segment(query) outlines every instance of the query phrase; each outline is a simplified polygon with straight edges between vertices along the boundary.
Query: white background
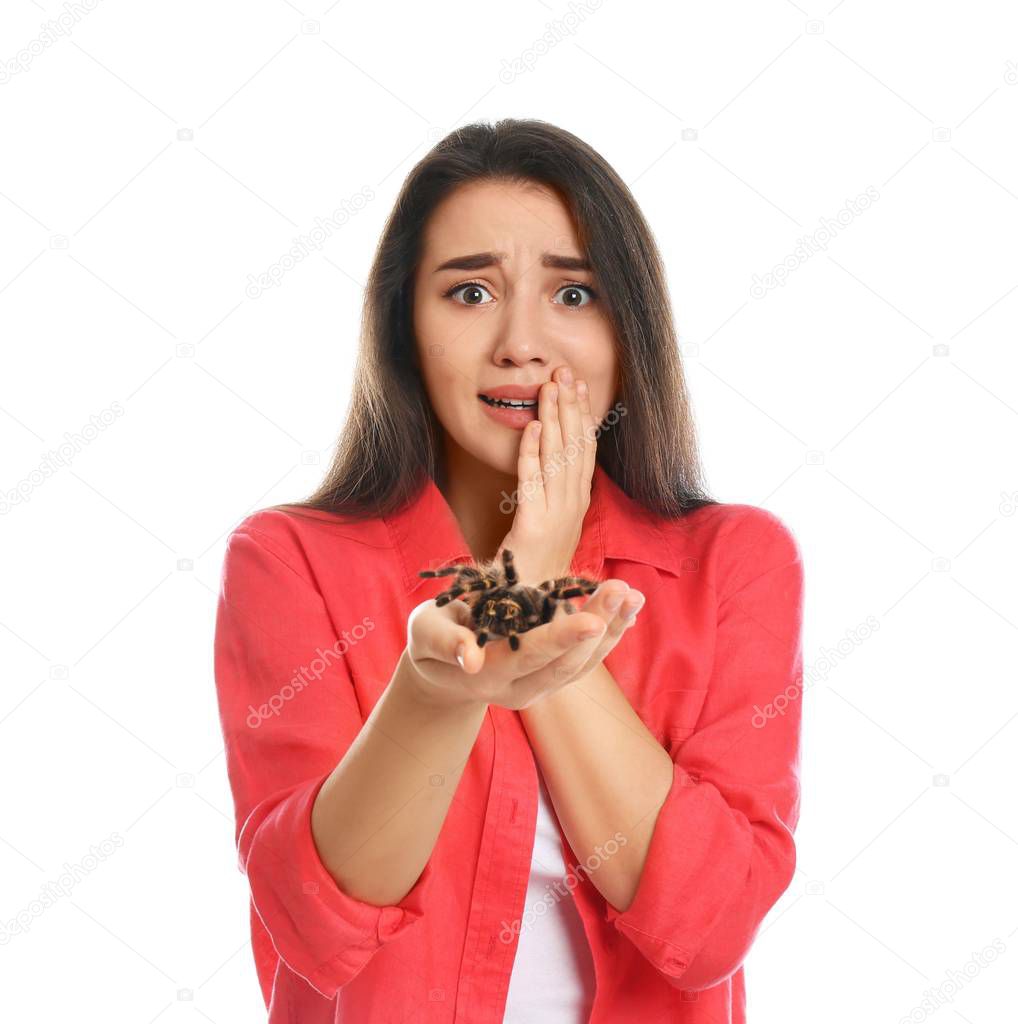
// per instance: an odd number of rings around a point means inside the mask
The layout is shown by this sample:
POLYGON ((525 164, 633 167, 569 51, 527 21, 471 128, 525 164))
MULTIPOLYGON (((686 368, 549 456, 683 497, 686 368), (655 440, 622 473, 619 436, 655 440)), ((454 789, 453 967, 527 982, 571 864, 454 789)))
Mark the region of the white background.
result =
POLYGON ((612 162, 637 196, 664 254, 712 493, 774 510, 800 538, 807 575, 802 813, 795 880, 767 919, 746 965, 751 1021, 900 1021, 953 972, 960 989, 936 1019, 994 1024, 1013 1012, 1018 917, 1015 687, 1018 391, 1015 320, 1018 309, 1018 14, 1012 4, 781 0, 663 5, 606 0, 547 46, 541 34, 579 4, 519 4, 104 0, 75 18, 69 34, 24 60, 43 23, 68 9, 52 0, 4 0, 0 59, 25 65, 0 85, 0 341, 0 491, 21 490, 0 516, 0 772, 0 922, 28 914, 28 929, 0 946, 6 1019, 227 1023, 265 1019, 249 947, 247 885, 238 870, 212 672, 212 629, 225 534, 254 508, 306 496, 324 473, 348 400, 364 280, 382 223, 406 173, 436 139, 469 120, 537 116, 578 133, 612 162), (260 298, 244 289, 322 219, 367 187, 377 196, 260 298), (48 884, 115 835, 122 840, 42 914, 30 909, 48 884), (795 248, 870 187, 879 195, 815 254, 796 258, 795 248), (38 476, 51 452, 105 414, 109 421, 54 472, 38 476), (753 282, 784 264, 784 284, 753 294, 753 282), (971 958, 996 941, 1004 952, 981 968, 971 958))

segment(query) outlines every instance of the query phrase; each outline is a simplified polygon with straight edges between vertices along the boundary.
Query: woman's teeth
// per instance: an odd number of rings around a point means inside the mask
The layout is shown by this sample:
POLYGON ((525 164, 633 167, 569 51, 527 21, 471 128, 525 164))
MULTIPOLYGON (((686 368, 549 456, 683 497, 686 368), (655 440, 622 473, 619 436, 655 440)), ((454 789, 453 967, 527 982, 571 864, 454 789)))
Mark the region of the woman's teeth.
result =
POLYGON ((494 399, 484 395, 480 395, 481 399, 490 405, 499 407, 523 409, 524 408, 532 408, 538 404, 536 400, 508 400, 494 399))

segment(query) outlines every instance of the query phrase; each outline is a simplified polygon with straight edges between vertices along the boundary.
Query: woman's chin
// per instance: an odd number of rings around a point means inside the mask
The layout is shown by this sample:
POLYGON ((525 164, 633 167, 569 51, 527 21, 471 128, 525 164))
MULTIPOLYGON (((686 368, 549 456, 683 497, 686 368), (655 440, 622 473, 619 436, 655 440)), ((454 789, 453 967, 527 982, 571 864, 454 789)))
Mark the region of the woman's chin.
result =
POLYGON ((478 424, 469 424, 464 432, 470 435, 463 444, 453 433, 446 433, 447 458, 452 458, 456 464, 461 464, 467 480, 471 474, 470 460, 477 464, 473 469, 511 477, 515 481, 518 469, 520 439, 521 435, 513 431, 503 431, 495 424, 478 424))
POLYGON ((493 438, 484 448, 476 451, 475 458, 493 472, 516 478, 518 467, 518 445, 495 445, 493 438))

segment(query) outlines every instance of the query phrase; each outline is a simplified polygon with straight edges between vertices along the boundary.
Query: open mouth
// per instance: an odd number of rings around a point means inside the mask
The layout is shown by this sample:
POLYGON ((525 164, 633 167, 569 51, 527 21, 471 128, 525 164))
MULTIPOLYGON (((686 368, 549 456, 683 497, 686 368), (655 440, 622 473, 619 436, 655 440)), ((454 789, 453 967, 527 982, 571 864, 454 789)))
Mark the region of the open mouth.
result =
POLYGON ((526 409, 535 408, 538 404, 537 400, 526 400, 494 399, 482 394, 477 396, 487 404, 497 408, 518 409, 526 409))

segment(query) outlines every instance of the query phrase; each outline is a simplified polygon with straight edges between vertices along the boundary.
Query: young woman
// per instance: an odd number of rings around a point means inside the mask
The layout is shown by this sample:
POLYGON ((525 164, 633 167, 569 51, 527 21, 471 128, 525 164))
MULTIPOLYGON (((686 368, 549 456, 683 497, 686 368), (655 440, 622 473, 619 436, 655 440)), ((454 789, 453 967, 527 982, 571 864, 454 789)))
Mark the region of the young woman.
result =
POLYGON ((651 233, 624 183, 598 153, 569 133, 539 121, 505 121, 457 129, 411 171, 385 227, 366 290, 364 329, 347 423, 327 479, 309 500, 249 514, 229 537, 217 618, 215 672, 242 868, 250 884, 252 943, 270 1022, 650 1023, 735 1024, 745 1021, 744 960, 763 918, 793 878, 799 793, 802 567, 796 539, 778 517, 754 505, 717 503, 702 491, 693 430, 661 265, 651 233), (520 635, 517 651, 498 635, 480 645, 467 600, 434 601, 456 577, 422 578, 419 572, 492 559, 508 549, 525 586, 577 575, 601 582, 594 593, 520 635))

